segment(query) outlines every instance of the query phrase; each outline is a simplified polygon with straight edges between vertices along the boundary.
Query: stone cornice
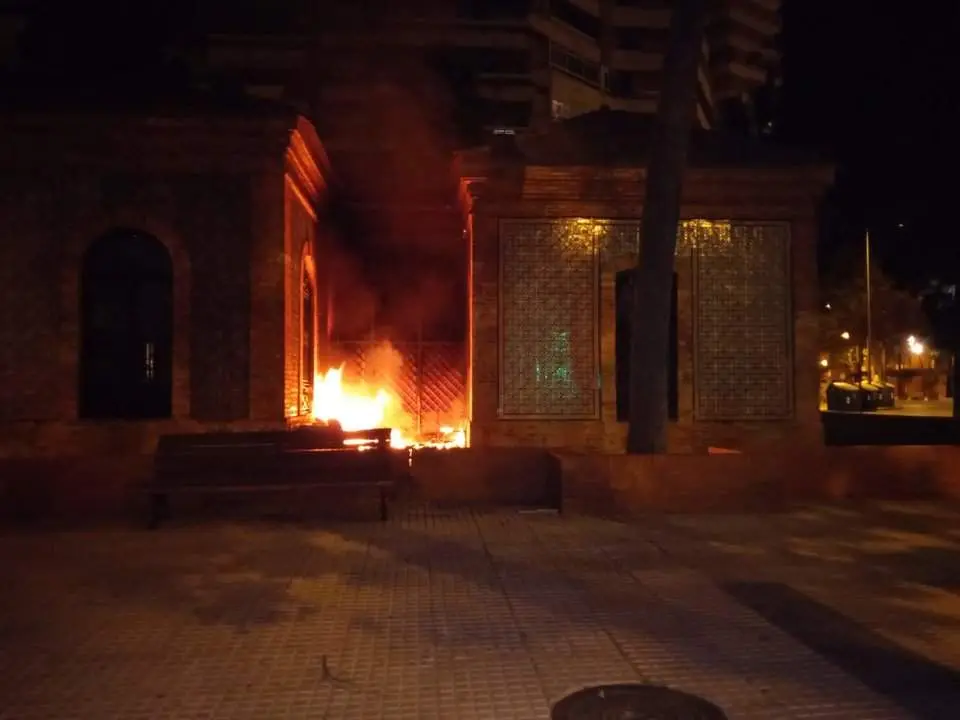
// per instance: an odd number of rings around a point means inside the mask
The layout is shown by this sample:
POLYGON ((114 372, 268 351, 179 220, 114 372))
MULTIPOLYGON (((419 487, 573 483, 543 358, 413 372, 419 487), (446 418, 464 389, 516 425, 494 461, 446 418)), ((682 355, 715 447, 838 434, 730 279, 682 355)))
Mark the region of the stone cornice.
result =
MULTIPOLYGON (((474 173, 461 179, 462 203, 471 206, 478 199, 494 202, 576 203, 634 206, 642 205, 645 193, 645 168, 552 167, 513 165, 495 165, 489 177, 484 177, 478 164, 463 165, 460 170, 474 173)), ((693 206, 752 207, 792 205, 798 208, 813 203, 833 180, 833 169, 825 166, 806 166, 791 168, 742 168, 690 169, 686 174, 683 191, 683 204, 693 206)))
POLYGON ((81 114, 57 117, 46 114, 17 114, 0 116, 0 168, 43 170, 48 167, 97 170, 102 168, 140 170, 213 171, 249 170, 265 166, 282 158, 288 142, 289 120, 278 117, 189 116, 185 117, 81 114))

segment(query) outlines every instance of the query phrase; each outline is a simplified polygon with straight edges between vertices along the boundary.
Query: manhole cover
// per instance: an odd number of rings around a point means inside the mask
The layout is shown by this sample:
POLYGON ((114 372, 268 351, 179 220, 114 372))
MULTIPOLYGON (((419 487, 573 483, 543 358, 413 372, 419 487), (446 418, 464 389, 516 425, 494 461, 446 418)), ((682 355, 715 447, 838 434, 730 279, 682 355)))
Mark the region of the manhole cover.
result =
POLYGON ((714 705, 701 698, 665 687, 631 684, 593 686, 579 691, 558 702, 552 709, 551 720, 728 720, 723 712, 714 705))

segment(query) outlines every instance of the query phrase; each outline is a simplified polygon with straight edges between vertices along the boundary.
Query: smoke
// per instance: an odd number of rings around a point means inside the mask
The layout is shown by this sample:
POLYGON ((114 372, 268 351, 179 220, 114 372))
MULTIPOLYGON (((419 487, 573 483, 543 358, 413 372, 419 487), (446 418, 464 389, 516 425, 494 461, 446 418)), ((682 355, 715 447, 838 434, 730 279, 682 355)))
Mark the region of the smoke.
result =
POLYGON ((386 408, 385 417, 385 424, 389 427, 408 433, 417 430, 417 419, 403 406, 403 396, 400 390, 403 384, 403 372, 404 358, 389 342, 384 341, 366 351, 363 382, 369 387, 389 389, 392 401, 386 408))
POLYGON ((461 340, 465 337, 466 295, 466 251, 456 185, 451 173, 452 151, 457 144, 451 118, 450 82, 438 70, 447 64, 420 51, 331 58, 322 67, 330 77, 318 99, 315 115, 320 135, 327 145, 332 167, 330 210, 323 219, 332 226, 342 258, 331 273, 335 288, 333 296, 334 334, 339 340, 363 340, 374 335, 400 341, 418 338, 461 340), (355 87, 362 82, 366 92, 353 103, 337 102, 337 89, 346 83, 355 87))
MULTIPOLYGON (((379 302, 376 294, 372 289, 360 259, 346 252, 342 247, 342 242, 327 242, 323 250, 320 262, 329 290, 332 338, 360 339, 369 337, 375 321, 379 302)), ((342 231, 335 227, 331 229, 335 237, 342 236, 342 231)))
POLYGON ((388 342, 384 341, 367 351, 365 357, 364 378, 367 383, 385 387, 396 388, 402 378, 402 370, 404 363, 402 355, 388 342))

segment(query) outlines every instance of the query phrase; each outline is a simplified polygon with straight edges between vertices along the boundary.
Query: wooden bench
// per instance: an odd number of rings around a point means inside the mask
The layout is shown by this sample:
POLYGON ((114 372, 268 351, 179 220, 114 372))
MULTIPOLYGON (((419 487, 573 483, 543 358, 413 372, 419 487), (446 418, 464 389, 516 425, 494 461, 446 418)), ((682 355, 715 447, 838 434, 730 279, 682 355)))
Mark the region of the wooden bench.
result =
POLYGON ((394 470, 397 460, 389 446, 390 430, 383 429, 347 434, 336 428, 317 426, 288 431, 221 433, 161 436, 154 459, 154 474, 149 489, 149 527, 156 528, 170 515, 170 496, 185 494, 201 495, 288 491, 322 488, 370 489, 378 492, 380 519, 387 520, 387 493, 395 484, 394 470), (366 444, 363 450, 343 444, 349 436, 366 444))

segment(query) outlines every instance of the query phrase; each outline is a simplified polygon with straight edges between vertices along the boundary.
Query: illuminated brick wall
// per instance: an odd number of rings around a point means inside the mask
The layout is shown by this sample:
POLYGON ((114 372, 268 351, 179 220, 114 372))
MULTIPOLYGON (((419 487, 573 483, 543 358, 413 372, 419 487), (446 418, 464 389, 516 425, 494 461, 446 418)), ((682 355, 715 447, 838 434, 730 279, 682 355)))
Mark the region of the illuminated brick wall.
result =
MULTIPOLYGON (((584 195, 587 170, 528 168, 524 184, 502 177, 477 190, 472 221, 472 441, 474 445, 530 445, 620 453, 624 446, 626 423, 617 419, 616 276, 635 264, 639 245, 642 184, 631 185, 625 171, 594 198, 584 195)), ((794 437, 818 438, 816 359, 816 273, 814 208, 782 178, 763 187, 762 177, 728 192, 718 170, 714 179, 706 172, 685 190, 692 195, 678 239, 676 277, 675 422, 670 426, 671 448, 678 451, 702 449, 708 446, 743 447, 794 437)))

